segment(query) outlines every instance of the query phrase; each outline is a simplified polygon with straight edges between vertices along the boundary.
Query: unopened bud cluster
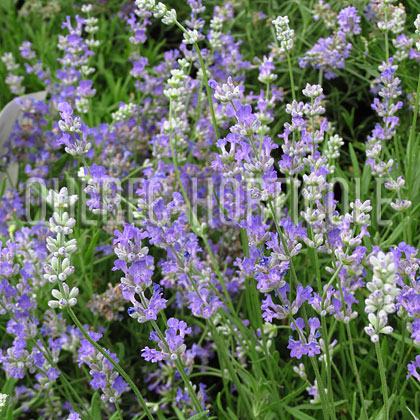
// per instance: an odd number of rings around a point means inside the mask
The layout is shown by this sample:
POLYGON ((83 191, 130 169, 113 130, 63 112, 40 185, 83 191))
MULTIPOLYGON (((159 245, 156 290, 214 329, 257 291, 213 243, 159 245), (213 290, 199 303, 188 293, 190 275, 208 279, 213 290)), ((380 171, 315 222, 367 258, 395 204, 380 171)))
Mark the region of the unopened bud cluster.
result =
POLYGON ((394 254, 379 252, 377 256, 371 256, 370 261, 373 268, 373 276, 371 281, 367 283, 367 287, 370 292, 369 296, 365 301, 365 311, 368 315, 369 325, 365 327, 365 331, 370 337, 372 342, 377 342, 379 339, 379 334, 392 334, 393 328, 388 325, 388 314, 392 313, 396 311, 395 299, 399 292, 397 285, 397 267, 394 260, 394 254))
POLYGON ((85 27, 85 31, 91 35, 90 39, 87 40, 86 43, 89 47, 98 47, 100 43, 99 40, 94 40, 93 36, 99 29, 98 22, 98 18, 97 18, 90 16, 90 12, 92 11, 92 4, 87 4, 89 5, 83 5, 81 9, 84 14, 85 12, 88 16, 88 18, 84 19, 85 27))
POLYGON ((272 22, 275 27, 276 33, 276 37, 280 44, 279 48, 281 53, 286 53, 292 49, 293 47, 294 30, 289 28, 289 20, 288 16, 279 16, 274 20, 272 22))
POLYGON ((187 93, 187 88, 186 86, 188 78, 187 74, 190 63, 185 59, 179 59, 178 61, 179 69, 171 69, 171 77, 167 80, 167 84, 164 88, 163 93, 168 99, 172 101, 172 106, 174 111, 177 112, 184 110, 185 106, 183 99, 187 93))
POLYGON ((118 110, 112 113, 112 119, 114 123, 116 123, 127 120, 135 115, 135 113, 137 109, 136 105, 133 103, 129 103, 127 104, 123 104, 119 106, 118 110))
POLYGON ((416 29, 415 30, 415 34, 417 35, 417 39, 416 46, 419 52, 420 50, 420 14, 418 14, 416 19, 414 23, 416 29))
POLYGON ((74 268, 71 264, 70 256, 77 250, 77 243, 75 239, 67 239, 66 237, 73 233, 73 228, 76 222, 74 218, 70 217, 68 212, 63 210, 73 206, 78 197, 75 195, 69 195, 67 188, 62 188, 58 194, 51 189, 47 197, 47 202, 54 208, 54 212, 49 221, 50 230, 56 237, 51 236, 47 238, 47 248, 50 253, 48 262, 44 266, 44 278, 54 285, 58 281, 62 283, 62 288, 52 290, 52 296, 56 299, 48 301, 48 305, 52 308, 63 308, 67 306, 74 306, 77 302, 76 298, 79 292, 77 288, 70 289, 65 282, 70 275, 74 272, 74 268))
POLYGON ((0 397, 0 411, 5 407, 8 399, 8 395, 6 394, 2 394, 1 392, 0 397))
POLYGON ((235 99, 239 99, 241 95, 239 86, 235 85, 234 84, 231 77, 229 76, 226 83, 220 85, 213 79, 209 81, 209 85, 214 91, 214 95, 215 99, 222 103, 227 103, 231 102, 235 99))
POLYGON ((168 10, 167 6, 161 2, 156 4, 155 0, 136 0, 136 5, 140 11, 152 12, 154 17, 162 20, 163 24, 170 25, 175 23, 177 19, 177 15, 175 10, 173 9, 168 10))

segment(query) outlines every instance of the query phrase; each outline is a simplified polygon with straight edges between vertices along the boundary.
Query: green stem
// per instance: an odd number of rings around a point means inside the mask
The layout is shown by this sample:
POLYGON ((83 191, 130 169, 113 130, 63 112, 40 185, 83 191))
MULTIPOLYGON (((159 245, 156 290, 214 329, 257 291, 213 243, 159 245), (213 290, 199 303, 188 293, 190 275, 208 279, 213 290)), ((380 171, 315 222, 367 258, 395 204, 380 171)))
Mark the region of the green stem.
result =
POLYGON ((389 6, 386 6, 384 16, 385 25, 386 29, 385 32, 385 48, 386 62, 388 62, 389 58, 389 49, 388 34, 388 30, 387 26, 388 20, 388 16, 389 6))
MULTIPOLYGON (((331 373, 331 359, 329 345, 329 339, 326 320, 325 316, 321 316, 322 332, 322 336, 324 341, 326 358, 326 364, 327 384, 329 392, 327 395, 330 401, 332 406, 334 406, 334 395, 332 386, 331 373)), ((314 248, 310 247, 309 250, 312 262, 315 267, 315 271, 319 293, 321 293, 322 287, 322 283, 320 267, 319 259, 317 251, 314 248)), ((313 226, 309 224, 309 231, 310 239, 313 240, 314 238, 313 226)), ((310 207, 312 211, 312 203, 310 207)))
POLYGON ((332 386, 331 373, 331 358, 329 346, 329 342, 327 329, 327 325, 326 321, 325 316, 321 316, 322 334, 324 341, 326 358, 326 362, 327 384, 329 392, 327 396, 330 400, 333 407, 334 405, 334 395, 332 386))
POLYGON ((229 359, 229 354, 225 347, 223 341, 219 335, 215 326, 212 324, 210 325, 211 331, 211 335, 215 342, 216 346, 218 350, 218 355, 223 362, 229 372, 230 378, 236 386, 239 395, 242 399, 246 407, 248 413, 251 418, 257 420, 252 409, 251 405, 243 388, 243 386, 238 376, 229 359))
POLYGON ((84 403, 81 399, 77 392, 73 387, 66 377, 66 374, 58 366, 54 361, 53 357, 41 335, 39 335, 39 338, 42 343, 44 347, 43 350, 34 339, 31 340, 33 345, 42 353, 50 365, 56 369, 60 371, 59 379, 62 383, 63 387, 65 390, 66 397, 72 402, 73 399, 71 397, 68 393, 72 394, 80 405, 80 407, 84 410, 85 414, 89 412, 84 403))
POLYGON ((318 83, 321 87, 322 86, 323 76, 323 71, 324 70, 320 69, 318 79, 318 83))
MULTIPOLYGON (((220 136, 216 118, 212 99, 210 86, 208 84, 208 79, 206 67, 205 63, 202 56, 201 51, 197 43, 194 43, 194 47, 197 53, 201 67, 203 76, 203 80, 206 90, 206 92, 209 104, 212 121, 216 137, 219 138, 220 136)), ((186 34, 188 33, 186 29, 182 24, 175 20, 175 24, 186 34)))
MULTIPOLYGON (((145 401, 142 396, 139 390, 133 381, 130 377, 125 371, 101 346, 92 339, 79 320, 73 311, 71 307, 66 307, 67 311, 74 323, 79 329, 91 345, 106 358, 129 385, 135 394, 141 405, 149 420, 155 420, 147 406, 145 401)), ((60 284, 60 290, 62 287, 60 284)))
MULTIPOLYGON (((188 393, 195 406, 197 413, 202 411, 201 405, 191 384, 190 380, 188 378, 185 373, 185 368, 182 361, 178 354, 175 363, 177 368, 188 390, 188 393)), ((166 353, 171 353, 169 346, 165 337, 155 320, 150 320, 151 324, 153 328, 164 345, 166 353)))
POLYGON ((354 349, 351 331, 350 326, 347 322, 346 327, 349 345, 350 351, 351 360, 354 374, 356 378, 356 381, 361 401, 361 409, 363 413, 365 419, 367 420, 369 419, 366 408, 365 403, 365 399, 361 382, 359 374, 355 357, 354 349))
POLYGON ((130 173, 121 180, 121 183, 123 183, 127 181, 129 179, 135 175, 139 172, 147 167, 146 165, 143 165, 136 168, 130 173))
MULTIPOLYGON (((361 401, 361 409, 363 413, 365 419, 368 420, 368 417, 365 405, 365 400, 363 391, 358 370, 356 362, 353 343, 350 325, 349 326, 349 322, 344 322, 346 327, 347 338, 349 343, 350 352, 350 356, 353 372, 356 378, 356 381, 361 401)), ((338 283, 340 294, 343 311, 343 317, 346 306, 346 303, 344 298, 344 294, 341 280, 339 280, 338 283)))
MULTIPOLYGON (((398 393, 396 393, 396 401, 401 401, 401 399, 405 389, 409 382, 408 380, 404 380, 404 381, 398 393)), ((405 355, 404 357, 404 361, 400 365, 406 367, 407 363, 408 363, 408 359, 413 348, 414 344, 412 343, 405 355)), ((393 391, 393 392, 394 393, 396 391, 393 391)), ((395 388, 393 389, 396 390, 395 388)))
POLYGON ((30 401, 23 405, 13 411, 13 417, 11 418, 18 418, 19 415, 26 409, 30 407, 37 402, 40 398, 44 390, 42 389, 41 389, 34 398, 33 397, 30 401))
MULTIPOLYGON (((329 420, 330 418, 335 419, 335 414, 334 405, 330 411, 330 406, 328 402, 328 398, 325 392, 325 387, 318 367, 317 362, 313 357, 309 357, 311 363, 314 371, 317 382, 317 385, 321 401, 322 409, 325 420, 329 420)), ((289 320, 293 323, 301 341, 306 343, 306 340, 302 332, 298 326, 292 314, 289 312, 289 320)))
POLYGON ((417 117, 419 112, 420 92, 420 72, 419 74, 417 86, 415 102, 415 107, 414 111, 413 120, 410 132, 410 138, 412 138, 414 134, 416 126, 417 117))
POLYGON ((389 420, 389 410, 388 391, 385 372, 384 361, 383 363, 382 353, 380 345, 379 340, 375 343, 376 356, 377 355, 379 371, 381 380, 383 397, 384 407, 385 411, 385 415, 384 420, 389 420))
POLYGON ((121 420, 123 420, 123 418, 120 408, 118 401, 115 401, 114 403, 116 410, 118 414, 118 418, 121 420))
POLYGON ((214 107, 212 99, 210 87, 208 84, 208 80, 206 67, 199 48, 197 43, 194 44, 194 45, 198 55, 203 74, 203 79, 206 90, 207 97, 209 102, 210 109, 212 121, 216 136, 219 139, 220 135, 215 114, 214 107))
MULTIPOLYGON (((404 211, 401 211, 400 214, 400 223, 402 224, 403 230, 403 238, 405 243, 409 243, 408 239, 408 235, 407 230, 409 227, 408 223, 406 223, 404 213, 404 211)), ((400 192, 398 192, 398 196, 401 202, 401 200, 402 200, 400 192)))
POLYGON ((295 197, 295 178, 293 174, 289 179, 290 183, 290 216, 293 223, 295 223, 296 222, 295 213, 296 202, 295 197))
POLYGON ((394 385, 392 389, 392 394, 396 393, 399 380, 401 372, 403 368, 406 368, 406 364, 404 361, 404 357, 406 332, 407 332, 407 326, 405 321, 403 321, 403 326, 401 336, 401 345, 398 349, 398 352, 400 355, 398 363, 398 366, 396 374, 396 379, 394 383, 394 385))
POLYGON ((188 392, 192 400, 195 407, 196 413, 196 414, 202 412, 203 410, 200 402, 199 401, 195 391, 192 386, 191 382, 187 376, 185 372, 185 368, 180 358, 178 356, 178 358, 175 362, 175 363, 180 374, 188 390, 188 392))
MULTIPOLYGON (((323 414, 326 419, 330 418, 335 419, 335 409, 330 410, 330 406, 329 406, 322 378, 320 374, 318 366, 314 360, 310 358, 320 390, 319 392, 324 413, 323 414)), ((277 231, 280 237, 286 255, 289 259, 290 264, 290 268, 295 285, 297 287, 299 283, 292 259, 291 255, 288 248, 286 240, 282 232, 278 223, 272 201, 270 201, 269 204, 270 209, 275 225, 277 231)), ((292 321, 295 325, 297 331, 301 332, 295 322, 293 317, 291 317, 292 321)), ((306 310, 304 311, 305 316, 304 317, 306 322, 307 320, 306 310)), ((302 340, 304 340, 303 333, 302 335, 302 340)))
POLYGON ((225 297, 227 305, 233 314, 237 314, 233 306, 232 302, 231 297, 228 291, 223 277, 221 273, 213 252, 208 241, 207 237, 203 234, 201 237, 205 245, 206 249, 210 256, 211 261, 214 268, 217 276, 222 286, 223 293, 225 297))
MULTIPOLYGON (((261 303, 257 293, 256 287, 252 284, 252 285, 247 282, 245 290, 246 295, 246 299, 248 299, 251 319, 252 320, 256 317, 256 322, 259 329, 260 329, 263 349, 266 361, 267 361, 267 371, 269 375, 272 389, 273 389, 279 399, 280 399, 277 383, 274 376, 274 371, 277 367, 269 353, 269 348, 262 320, 261 307, 261 303), (252 316, 252 309, 254 309, 255 316, 252 316)), ((240 231, 243 250, 245 257, 249 258, 250 255, 249 250, 249 241, 246 229, 241 228, 240 231)), ((282 412, 278 414, 284 415, 282 412)))
MULTIPOLYGON (((323 408, 323 412, 325 420, 330 418, 335 419, 335 410, 334 406, 330 407, 328 403, 328 398, 326 394, 325 393, 325 389, 323 381, 321 376, 319 370, 316 360, 313 359, 315 358, 309 357, 310 360, 315 373, 315 375, 317 379, 318 390, 323 408), (331 408, 332 410, 329 409, 331 408)), ((328 391, 332 392, 332 390, 328 391)))
MULTIPOLYGON (((411 169, 413 166, 415 155, 413 148, 414 146, 414 137, 415 135, 417 118, 419 113, 420 91, 420 71, 419 73, 416 93, 415 100, 414 113, 410 130, 408 144, 410 164, 409 166, 410 176, 411 174, 411 169)), ((408 186, 411 194, 411 185, 412 187, 411 177, 409 177, 409 184, 408 186)), ((410 193, 410 197, 412 196, 410 193)))
POLYGON ((290 55, 291 54, 287 53, 287 57, 289 74, 291 87, 292 95, 293 100, 296 100, 295 86, 294 81, 292 64, 291 60, 290 55))
MULTIPOLYGON (((333 275, 327 284, 325 288, 324 286, 324 291, 322 297, 322 308, 324 305, 327 294, 327 292, 330 287, 334 281, 338 274, 342 268, 344 264, 341 262, 338 266, 333 275)), ((347 252, 346 255, 347 257, 347 252)))

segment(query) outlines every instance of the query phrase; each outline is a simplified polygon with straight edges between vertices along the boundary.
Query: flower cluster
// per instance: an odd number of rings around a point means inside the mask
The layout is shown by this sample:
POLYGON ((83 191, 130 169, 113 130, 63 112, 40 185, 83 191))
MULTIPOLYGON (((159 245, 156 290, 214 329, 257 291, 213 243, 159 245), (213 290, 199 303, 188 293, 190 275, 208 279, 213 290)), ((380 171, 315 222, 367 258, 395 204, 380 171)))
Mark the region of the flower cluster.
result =
POLYGON ((360 24, 360 18, 354 6, 348 6, 340 11, 337 17, 337 28, 332 35, 326 38, 320 38, 312 48, 306 52, 304 56, 299 58, 299 63, 300 67, 304 68, 310 65, 314 68, 322 71, 327 79, 337 77, 336 70, 345 68, 345 61, 349 56, 353 45, 348 41, 348 37, 352 34, 359 34, 361 30, 360 24))
POLYGON ((288 16, 279 16, 271 22, 275 26, 277 42, 278 40, 280 43, 279 49, 280 53, 288 53, 293 47, 294 30, 289 28, 289 20, 288 16))
POLYGON ((78 199, 77 195, 69 195, 66 187, 63 187, 58 193, 53 190, 49 191, 47 201, 55 211, 49 221, 49 225, 51 232, 56 235, 47 237, 47 247, 50 252, 49 261, 44 266, 44 278, 54 285, 58 282, 58 289, 53 289, 51 293, 55 300, 49 300, 48 305, 52 308, 58 308, 62 309, 68 306, 73 306, 77 304, 77 296, 80 290, 76 287, 70 289, 66 282, 68 277, 74 272, 74 266, 71 265, 70 256, 77 251, 77 244, 76 239, 67 239, 66 236, 72 235, 76 220, 70 216, 68 212, 78 199))
POLYGON ((84 191, 84 192, 90 195, 90 199, 86 203, 90 211, 91 211, 95 214, 100 214, 104 215, 109 214, 117 214, 120 205, 121 199, 120 193, 122 189, 121 184, 119 179, 108 176, 104 167, 94 164, 88 168, 84 168, 79 172, 79 176, 88 183, 84 191))
POLYGON ((9 73, 5 81, 9 86, 12 93, 16 95, 21 95, 25 92, 25 88, 22 85, 23 80, 23 76, 18 76, 15 71, 20 67, 16 63, 12 54, 10 53, 5 53, 1 58, 9 73))
POLYGON ((125 224, 123 232, 116 231, 115 236, 114 245, 116 245, 115 252, 118 258, 115 262, 113 270, 122 270, 125 276, 121 278, 121 291, 124 298, 129 301, 133 306, 128 309, 128 314, 140 323, 157 319, 157 314, 166 307, 166 301, 162 296, 162 288, 157 285, 153 285, 151 292, 153 269, 153 257, 148 255, 148 248, 142 245, 142 240, 148 235, 132 225, 125 224), (147 291, 151 293, 151 297, 147 295, 147 291))
POLYGON ((287 348, 291 350, 290 355, 295 358, 300 359, 304 355, 308 355, 309 357, 313 357, 321 352, 318 340, 321 335, 318 329, 321 327, 320 322, 318 318, 309 318, 307 322, 308 326, 310 330, 308 336, 305 336, 304 332, 305 323, 302 318, 298 318, 292 322, 291 326, 292 330, 297 331, 299 335, 299 340, 294 340, 291 335, 289 338, 289 344, 287 348))
POLYGON ((416 36, 417 34, 418 41, 416 42, 416 46, 419 52, 420 52, 420 14, 418 14, 416 19, 414 23, 416 29, 415 30, 416 36))
MULTIPOLYGON (((68 88, 63 92, 55 92, 54 88, 51 89, 57 96, 55 103, 74 101, 77 111, 83 113, 87 113, 89 109, 89 99, 95 94, 95 90, 91 88, 91 82, 86 78, 96 71, 90 65, 89 58, 95 54, 90 48, 94 48, 99 45, 99 41, 93 38, 94 33, 99 29, 97 25, 97 18, 91 17, 86 18, 76 15, 76 24, 74 27, 68 15, 62 27, 68 30, 67 36, 60 35, 57 48, 64 52, 64 56, 58 60, 62 67, 57 73, 57 77, 63 81, 68 88), (83 37, 83 31, 90 35, 87 39, 83 37)), ((85 5, 82 11, 89 14, 92 8, 91 5, 85 5)))
POLYGON ((39 58, 55 55, 37 52, 39 41, 23 35, 13 54, 1 51, 4 75, 12 93, 19 95, 27 88, 45 89, 45 99, 15 99, 20 115, 3 147, 0 212, 0 363, 6 382, 0 402, 7 405, 7 415, 46 419, 125 418, 261 418, 298 417, 304 408, 330 419, 351 411, 353 418, 368 418, 379 413, 386 419, 407 415, 388 393, 401 387, 401 398, 408 402, 416 396, 409 382, 420 381, 420 356, 413 355, 404 373, 404 355, 420 344, 420 258, 414 244, 418 238, 416 212, 419 208, 418 179, 418 93, 413 94, 415 61, 420 61, 420 14, 415 22, 415 35, 403 29, 409 10, 392 0, 371 0, 364 5, 316 3, 311 10, 298 2, 275 5, 280 16, 272 17, 271 4, 249 2, 241 12, 241 2, 188 0, 183 14, 156 0, 137 0, 118 5, 114 1, 82 5, 80 14, 65 17, 58 40, 57 71, 51 71, 39 58), (381 200, 375 181, 393 197, 381 200), (37 221, 47 207, 52 214, 47 223, 37 221), (302 389, 290 375, 292 368, 302 382, 302 389), (208 388, 210 375, 222 379, 208 388), (391 218, 392 224, 382 225, 382 218, 391 218), (377 403, 380 389, 384 402, 377 403), (129 377, 141 374, 143 381, 129 377), (401 386, 407 374, 408 386, 401 386))
MULTIPOLYGON (((82 339, 80 345, 78 352, 78 360, 79 368, 82 364, 86 364, 89 368, 89 372, 92 377, 90 384, 94 390, 101 390, 101 399, 105 402, 114 403, 120 399, 121 394, 127 390, 127 384, 118 373, 114 369, 110 362, 100 353, 95 348, 87 339, 82 339)), ((95 342, 99 340, 103 334, 90 332, 89 335, 95 342)), ((108 352, 109 355, 118 363, 116 355, 108 352)))
POLYGON ((382 152, 382 143, 392 138, 399 123, 399 118, 394 115, 402 106, 401 100, 394 104, 394 100, 400 95, 401 89, 399 86, 401 80, 394 75, 399 66, 393 64, 392 59, 378 67, 381 72, 381 76, 378 93, 381 99, 375 98, 372 108, 376 111, 379 117, 381 117, 383 124, 376 124, 371 136, 368 137, 366 154, 368 158, 367 163, 371 166, 373 175, 384 176, 393 168, 394 160, 390 159, 386 162, 381 160, 382 152))
POLYGON ((365 301, 365 312, 368 314, 369 324, 365 329, 366 332, 370 337, 373 343, 379 341, 379 333, 388 334, 392 333, 393 329, 388 323, 388 315, 396 311, 395 299, 399 293, 399 289, 397 286, 396 265, 394 262, 394 257, 392 253, 385 254, 381 252, 376 256, 374 255, 369 258, 373 268, 373 276, 371 281, 366 285, 370 293, 369 297, 365 301))
POLYGON ((58 144, 65 145, 65 151, 74 156, 82 156, 88 153, 92 145, 88 140, 88 137, 91 133, 89 128, 83 123, 81 121, 80 116, 73 117, 73 110, 70 104, 66 102, 64 102, 57 105, 62 119, 58 124, 63 136, 58 140, 58 144))
POLYGON ((156 3, 155 0, 136 0, 135 2, 138 9, 139 9, 140 13, 145 12, 151 12, 155 18, 161 19, 163 24, 170 25, 176 23, 177 15, 175 9, 168 9, 166 5, 161 2, 156 3))
POLYGON ((147 346, 142 350, 142 357, 146 360, 155 363, 164 360, 177 360, 186 350, 186 346, 184 343, 184 339, 185 335, 190 334, 192 330, 186 323, 175 318, 170 318, 167 322, 168 327, 165 331, 165 337, 161 337, 154 331, 151 332, 149 339, 155 341, 160 350, 152 349, 147 346))

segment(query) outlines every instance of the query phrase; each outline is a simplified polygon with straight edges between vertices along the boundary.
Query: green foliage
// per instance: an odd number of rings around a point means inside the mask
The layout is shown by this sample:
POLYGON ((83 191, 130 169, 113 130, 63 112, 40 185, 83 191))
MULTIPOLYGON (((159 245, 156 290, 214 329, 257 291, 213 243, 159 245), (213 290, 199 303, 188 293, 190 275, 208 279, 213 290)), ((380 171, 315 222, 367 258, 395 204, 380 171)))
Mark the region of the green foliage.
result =
MULTIPOLYGON (((323 418, 322 405, 307 403, 306 387, 292 369, 287 347, 288 326, 278 325, 275 332, 284 332, 276 351, 271 354, 257 351, 258 342, 255 332, 262 326, 260 293, 254 287, 248 288, 237 304, 236 313, 245 314, 250 323, 250 328, 242 333, 250 363, 246 370, 233 356, 236 343, 219 337, 216 330, 204 324, 199 342, 210 333, 220 349, 217 362, 204 372, 213 403, 210 417, 206 411, 190 416, 190 420, 210 419, 235 420, 265 420, 286 419, 311 420, 323 418), (214 380, 220 382, 216 388, 212 384, 214 380), (234 383, 237 391, 231 392, 234 383)), ((357 36, 351 56, 337 78, 322 81, 327 100, 327 116, 345 140, 344 156, 336 170, 336 174, 347 181, 349 198, 371 199, 377 192, 369 169, 365 164, 365 141, 377 120, 370 106, 373 96, 370 91, 372 79, 379 76, 377 68, 383 58, 383 37, 375 32, 367 41, 368 47, 357 36), (353 182, 356 177, 361 183, 353 182)), ((114 255, 95 258, 94 251, 97 244, 110 243, 109 234, 101 226, 98 217, 89 228, 76 227, 74 232, 80 249, 76 255, 76 284, 81 291, 77 315, 82 322, 97 326, 104 324, 108 332, 101 343, 115 353, 139 388, 145 388, 139 349, 148 343, 149 327, 129 319, 113 325, 91 313, 86 304, 95 294, 105 292, 108 283, 115 284, 120 276, 112 271, 114 255)), ((308 83, 317 83, 322 76, 316 70, 299 68, 298 59, 318 38, 328 36, 331 31, 312 17, 313 1, 281 0, 245 0, 228 27, 234 37, 243 42, 242 54, 251 62, 266 55, 273 40, 273 31, 267 20, 277 15, 288 15, 296 34, 296 43, 291 57, 297 93, 308 83), (254 14, 262 10, 268 18, 256 21, 254 14)), ((92 78, 97 92, 87 117, 91 125, 109 121, 119 102, 132 100, 134 79, 129 75, 127 25, 117 14, 122 3, 116 0, 98 6, 100 51, 95 57, 96 71, 92 78)), ((365 245, 370 252, 374 246, 390 247, 404 240, 419 248, 420 244, 420 136, 418 128, 409 144, 407 132, 412 122, 412 112, 401 116, 401 126, 408 129, 400 130, 386 152, 390 156, 398 156, 398 166, 392 170, 405 178, 412 206, 402 219, 385 206, 382 216, 392 219, 392 225, 371 229, 371 238, 365 238, 365 245)), ((62 57, 57 45, 61 23, 67 14, 73 16, 83 2, 60 1, 58 13, 39 18, 34 25, 34 13, 24 16, 17 10, 13 0, 0 0, 0 26, 4 35, 0 37, 0 55, 7 51, 19 58, 19 45, 27 40, 33 43, 33 49, 53 75, 58 68, 57 58, 62 57)), ((389 377, 396 371, 391 387, 392 419, 410 419, 419 414, 419 385, 413 379, 406 381, 406 365, 420 349, 407 337, 395 332, 389 338, 397 343, 391 347, 385 339, 381 350, 389 377)), ((333 324, 330 335, 334 332, 340 339, 333 351, 334 407, 338 418, 357 420, 361 405, 354 373, 351 369, 351 351, 343 325, 333 324)), ((361 381, 365 386, 365 403, 373 414, 372 419, 382 419, 384 410, 381 400, 376 399, 381 384, 377 369, 375 351, 365 334, 353 330, 358 351, 356 357, 361 381)), ((159 64, 164 52, 177 45, 182 38, 177 28, 163 28, 154 23, 152 29, 155 36, 139 48, 140 55, 147 57, 151 66, 159 64)), ((62 368, 70 383, 61 385, 60 391, 65 398, 74 400, 72 389, 86 401, 90 395, 85 374, 62 364, 62 368)), ((401 63, 398 73, 404 92, 415 92, 419 67, 414 61, 401 63)), ((315 286, 314 259, 304 250, 296 263, 298 277, 306 280, 306 284, 315 286)), ((289 116, 285 111, 285 102, 276 109, 271 136, 275 142, 289 116)), ((276 85, 284 87, 285 95, 290 99, 290 86, 287 62, 283 60, 276 69, 279 76, 276 85)), ((105 409, 96 391, 90 399, 90 419, 97 420, 104 418, 105 409)), ((13 98, 4 80, 8 73, 0 62, 0 109, 13 98)), ((245 84, 247 90, 257 92, 261 89, 257 68, 250 71, 245 84)), ((25 75, 24 84, 27 93, 45 89, 35 76, 25 75)), ((7 379, 0 373, 1 392, 12 396, 17 381, 7 379)), ((25 418, 16 406, 4 407, 0 419, 25 418)), ((416 0, 407 0, 407 22, 413 22, 418 8, 416 0)), ((183 2, 172 0, 181 21, 188 16, 188 8, 183 2)), ((58 176, 70 158, 66 155, 56 162, 51 175, 58 176)), ((172 419, 186 420, 185 414, 174 405, 172 419)), ((363 315, 363 302, 366 296, 360 291, 356 308, 363 315)), ((238 323, 235 313, 226 315, 226 323, 232 326, 238 323)), ((335 11, 352 2, 334 1, 330 4, 335 11)), ((122 409, 129 408, 134 402, 128 398, 122 401, 122 409)), ((208 0, 206 4, 208 17, 213 5, 220 2, 208 0)), ((46 290, 41 309, 47 309, 48 294, 46 290)), ((245 255, 247 241, 246 232, 241 232, 245 255)), ((395 331, 404 330, 402 321, 396 321, 395 331)), ((6 183, 5 179, 0 186, 1 197, 5 193, 6 183)), ((322 378, 327 379, 327 370, 323 363, 322 378)), ((304 361, 307 371, 311 371, 310 362, 304 361)), ((362 10, 367 0, 358 2, 362 10)), ((0 334, 6 336, 5 328, 1 326, 0 334)), ((168 419, 158 412, 157 419, 168 419)), ((107 418, 119 418, 107 412, 107 418)), ((188 321, 188 313, 182 317, 188 321)))

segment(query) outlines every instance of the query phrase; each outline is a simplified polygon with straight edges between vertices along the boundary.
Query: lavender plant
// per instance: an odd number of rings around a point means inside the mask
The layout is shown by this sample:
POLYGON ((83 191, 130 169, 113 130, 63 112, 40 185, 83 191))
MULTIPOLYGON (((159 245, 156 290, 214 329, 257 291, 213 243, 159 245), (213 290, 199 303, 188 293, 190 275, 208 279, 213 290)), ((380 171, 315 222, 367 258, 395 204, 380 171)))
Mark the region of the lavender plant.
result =
POLYGON ((318 2, 224 2, 139 0, 122 2, 109 0, 88 4, 82 0, 58 10, 34 30, 35 8, 18 14, 13 3, 0 6, 0 22, 11 31, 10 39, 0 39, 0 104, 14 98, 21 111, 1 149, 0 208, 0 419, 197 419, 256 420, 289 419, 406 419, 419 418, 420 360, 420 278, 419 270, 420 138, 417 122, 420 102, 420 16, 412 3, 398 4, 392 0, 318 2), (44 89, 45 100, 33 99, 29 93, 44 89))

